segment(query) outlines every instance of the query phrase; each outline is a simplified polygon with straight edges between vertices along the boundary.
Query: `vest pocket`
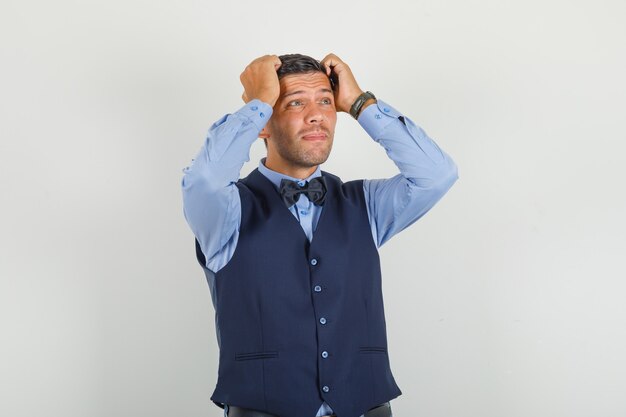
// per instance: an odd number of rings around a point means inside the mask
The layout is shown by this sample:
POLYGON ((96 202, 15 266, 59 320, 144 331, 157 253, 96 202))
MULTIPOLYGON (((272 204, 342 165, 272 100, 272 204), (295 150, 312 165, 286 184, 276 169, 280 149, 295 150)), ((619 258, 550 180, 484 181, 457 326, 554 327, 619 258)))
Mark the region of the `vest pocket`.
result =
POLYGON ((278 351, 266 351, 264 352, 241 353, 235 353, 235 360, 237 361, 254 360, 261 359, 278 358, 278 351))
POLYGON ((383 347, 360 347, 359 350, 360 353, 368 354, 369 353, 387 353, 387 349, 383 347))

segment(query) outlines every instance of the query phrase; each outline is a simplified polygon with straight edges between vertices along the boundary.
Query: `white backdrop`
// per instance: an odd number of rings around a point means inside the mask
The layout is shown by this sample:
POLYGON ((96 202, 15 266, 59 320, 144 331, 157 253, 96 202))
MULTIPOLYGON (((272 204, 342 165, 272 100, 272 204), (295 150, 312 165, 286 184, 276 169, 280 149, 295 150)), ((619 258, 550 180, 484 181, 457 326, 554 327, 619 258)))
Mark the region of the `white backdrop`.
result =
MULTIPOLYGON (((626 415, 626 330, 624 244, 626 233, 625 163, 626 57, 626 3, 620 0, 433 1, 342 2, 153 0, 70 1, 0 0, 0 415, 8 417, 219 417, 222 412, 208 401, 216 380, 217 350, 209 290, 194 256, 193 238, 182 216, 180 184, 183 169, 198 150, 211 123, 241 106, 239 76, 246 64, 261 54, 303 53, 320 58, 333 51, 351 66, 360 84, 414 119, 458 163, 460 179, 433 211, 381 249, 392 370, 404 394, 392 402, 395 417, 613 417, 626 415)), ((324 168, 346 179, 393 176, 396 168, 348 115, 340 115, 333 154, 324 168)), ((265 148, 257 142, 243 173, 255 167, 265 148)))

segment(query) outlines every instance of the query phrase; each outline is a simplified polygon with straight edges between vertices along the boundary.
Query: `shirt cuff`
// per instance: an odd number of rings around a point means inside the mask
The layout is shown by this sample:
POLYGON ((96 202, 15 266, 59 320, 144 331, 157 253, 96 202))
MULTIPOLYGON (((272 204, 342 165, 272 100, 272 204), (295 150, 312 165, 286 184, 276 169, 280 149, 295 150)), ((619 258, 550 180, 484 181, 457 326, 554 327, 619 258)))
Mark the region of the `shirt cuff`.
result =
POLYGON ((241 117, 245 118, 254 123, 256 127, 260 130, 264 128, 267 122, 271 116, 273 112, 273 108, 268 104, 262 101, 257 99, 253 99, 237 111, 236 114, 241 117))
POLYGON ((358 117, 358 122, 368 134, 371 137, 376 141, 379 136, 389 124, 403 116, 402 114, 382 100, 377 100, 377 102, 365 108, 358 117))

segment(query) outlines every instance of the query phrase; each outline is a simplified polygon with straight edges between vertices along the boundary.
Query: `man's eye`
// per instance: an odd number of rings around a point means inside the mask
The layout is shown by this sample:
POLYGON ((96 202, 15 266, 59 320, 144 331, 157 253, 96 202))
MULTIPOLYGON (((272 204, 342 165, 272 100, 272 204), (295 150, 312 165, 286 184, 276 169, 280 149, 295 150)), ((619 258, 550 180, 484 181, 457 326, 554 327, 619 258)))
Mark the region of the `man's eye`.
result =
POLYGON ((323 104, 332 104, 332 101, 328 98, 323 99, 321 100, 323 104))
POLYGON ((298 106, 302 105, 302 102, 298 100, 295 100, 290 102, 289 101, 288 106, 298 106))

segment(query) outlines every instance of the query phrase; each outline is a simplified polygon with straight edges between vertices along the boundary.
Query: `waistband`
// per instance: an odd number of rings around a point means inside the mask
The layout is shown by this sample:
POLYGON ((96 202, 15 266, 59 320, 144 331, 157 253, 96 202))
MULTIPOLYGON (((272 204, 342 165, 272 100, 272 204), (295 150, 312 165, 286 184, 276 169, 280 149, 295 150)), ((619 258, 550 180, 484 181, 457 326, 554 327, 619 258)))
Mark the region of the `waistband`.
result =
MULTIPOLYGON (((228 406, 228 410, 226 415, 229 417, 278 417, 278 416, 260 411, 256 410, 248 409, 236 406, 228 406)), ((386 402, 367 411, 362 417, 392 417, 390 402, 386 402)), ((323 416, 326 417, 337 417, 333 414, 330 416, 323 416)))

